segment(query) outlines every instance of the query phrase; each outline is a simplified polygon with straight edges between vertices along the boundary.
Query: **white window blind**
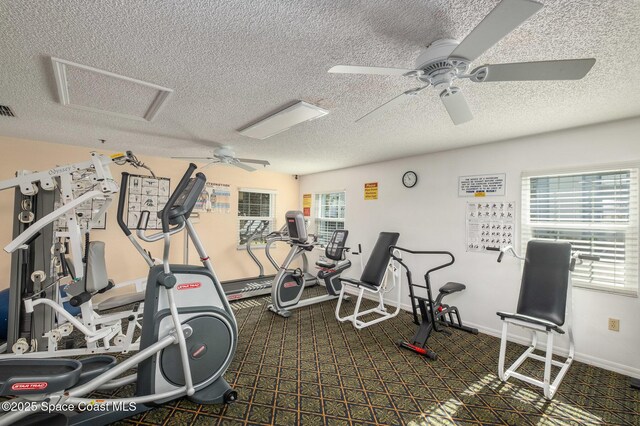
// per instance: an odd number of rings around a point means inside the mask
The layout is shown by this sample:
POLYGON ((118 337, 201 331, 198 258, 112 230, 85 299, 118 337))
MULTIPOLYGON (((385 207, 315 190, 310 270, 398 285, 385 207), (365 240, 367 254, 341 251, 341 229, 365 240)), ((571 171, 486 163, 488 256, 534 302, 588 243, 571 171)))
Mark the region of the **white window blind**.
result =
POLYGON ((240 189, 238 193, 238 230, 237 241, 238 247, 245 247, 248 238, 253 234, 257 232, 252 242, 253 245, 262 245, 266 244, 266 236, 273 231, 275 224, 275 198, 276 194, 272 191, 248 189, 240 189))
POLYGON ((620 168, 540 175, 522 174, 522 251, 526 249, 527 242, 531 239, 562 240, 570 242, 575 250, 600 257, 599 261, 586 261, 576 267, 573 273, 573 284, 577 286, 637 296, 639 255, 638 244, 638 167, 624 167, 620 168))
POLYGON ((332 192, 316 194, 315 199, 315 217, 316 233, 318 237, 318 241, 322 244, 328 243, 332 235, 335 230, 344 229, 345 211, 346 206, 345 197, 345 192, 332 192))

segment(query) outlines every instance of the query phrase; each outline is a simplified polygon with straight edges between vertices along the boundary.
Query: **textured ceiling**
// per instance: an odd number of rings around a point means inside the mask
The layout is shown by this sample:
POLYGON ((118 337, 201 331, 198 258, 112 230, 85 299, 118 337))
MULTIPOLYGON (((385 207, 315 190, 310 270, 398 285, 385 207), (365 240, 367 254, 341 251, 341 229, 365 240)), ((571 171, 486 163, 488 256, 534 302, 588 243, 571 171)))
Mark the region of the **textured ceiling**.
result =
POLYGON ((412 67, 418 53, 437 38, 463 39, 496 4, 498 0, 398 0, 194 1, 6 1, 0 2, 0 104, 12 106, 18 118, 0 118, 0 135, 98 147, 100 138, 108 141, 102 148, 131 149, 140 153, 166 156, 207 154, 219 144, 232 145, 238 156, 270 160, 273 170, 302 174, 504 139, 640 115, 640 86, 631 73, 640 67, 640 0, 541 0, 546 7, 478 59, 474 64, 594 57, 598 61, 584 80, 564 82, 460 83, 476 119, 458 127, 452 124, 435 92, 427 90, 418 99, 365 124, 355 124, 354 120, 405 90, 416 86, 415 81, 397 77, 327 74, 329 67, 338 64, 412 67), (174 93, 153 123, 141 122, 62 107, 57 102, 50 55, 175 89, 174 93), (330 110, 330 114, 263 141, 248 139, 234 131, 298 98, 330 110))

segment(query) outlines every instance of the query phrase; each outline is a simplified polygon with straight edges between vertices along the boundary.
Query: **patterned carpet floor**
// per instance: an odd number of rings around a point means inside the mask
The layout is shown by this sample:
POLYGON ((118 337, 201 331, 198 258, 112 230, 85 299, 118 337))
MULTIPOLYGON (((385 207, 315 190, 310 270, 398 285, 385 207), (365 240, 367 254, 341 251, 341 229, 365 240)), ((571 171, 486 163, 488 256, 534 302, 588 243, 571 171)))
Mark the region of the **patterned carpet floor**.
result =
MULTIPOLYGON (((552 402, 545 400, 540 389, 515 380, 503 384, 496 374, 499 339, 484 334, 472 335, 455 329, 450 337, 443 333, 432 334, 430 346, 438 355, 438 360, 431 361, 396 346, 396 340, 411 338, 415 328, 410 314, 405 312, 390 320, 357 332, 350 324, 336 322, 334 315, 335 301, 298 309, 287 319, 275 315, 266 309, 266 299, 256 299, 258 303, 246 303, 235 307, 239 331, 239 344, 235 359, 224 378, 238 391, 239 401, 229 406, 204 406, 182 399, 127 420, 120 424, 159 425, 421 425, 597 425, 601 424, 640 425, 640 392, 630 388, 627 377, 575 361, 552 402)), ((514 360, 522 350, 523 346, 508 344, 507 362, 514 360)), ((536 362, 522 367, 541 376, 541 368, 536 362)), ((132 389, 124 388, 114 394, 125 396, 131 395, 132 389)), ((322 288, 307 290, 310 296, 322 288)), ((343 309, 352 309, 354 305, 347 303, 343 309)))

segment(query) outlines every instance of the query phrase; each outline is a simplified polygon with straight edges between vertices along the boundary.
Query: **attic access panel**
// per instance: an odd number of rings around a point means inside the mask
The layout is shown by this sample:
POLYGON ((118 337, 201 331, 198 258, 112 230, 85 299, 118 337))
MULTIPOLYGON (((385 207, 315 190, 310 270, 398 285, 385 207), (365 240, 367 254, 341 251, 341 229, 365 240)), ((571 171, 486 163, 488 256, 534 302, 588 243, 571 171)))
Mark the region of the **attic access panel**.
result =
POLYGON ((52 62, 60 104, 68 107, 131 119, 147 121, 152 121, 173 91, 172 89, 80 64, 52 57, 52 62))

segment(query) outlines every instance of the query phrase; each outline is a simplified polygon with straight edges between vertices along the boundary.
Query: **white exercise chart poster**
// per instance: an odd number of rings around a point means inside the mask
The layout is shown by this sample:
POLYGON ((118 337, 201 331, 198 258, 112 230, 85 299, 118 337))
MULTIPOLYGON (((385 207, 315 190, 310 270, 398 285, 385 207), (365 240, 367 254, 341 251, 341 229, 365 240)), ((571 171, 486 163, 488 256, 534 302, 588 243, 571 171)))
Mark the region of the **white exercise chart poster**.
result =
POLYGON ((220 213, 224 213, 229 214, 231 210, 231 190, 229 184, 206 182, 205 186, 194 208, 194 211, 220 213))
POLYGON ((128 209, 127 226, 131 229, 137 229, 141 211, 150 211, 149 219, 147 224, 147 228, 152 230, 161 229, 161 221, 158 217, 157 213, 162 210, 168 201, 170 193, 170 178, 144 176, 134 175, 130 175, 128 186, 128 209))
POLYGON ((466 250, 474 252, 486 252, 488 247, 499 248, 515 244, 515 233, 516 225, 515 221, 516 213, 516 205, 515 201, 499 201, 486 202, 475 201, 466 203, 466 250))

